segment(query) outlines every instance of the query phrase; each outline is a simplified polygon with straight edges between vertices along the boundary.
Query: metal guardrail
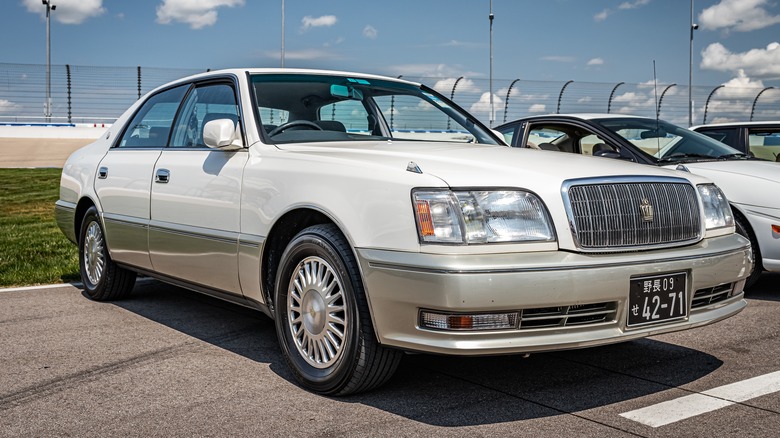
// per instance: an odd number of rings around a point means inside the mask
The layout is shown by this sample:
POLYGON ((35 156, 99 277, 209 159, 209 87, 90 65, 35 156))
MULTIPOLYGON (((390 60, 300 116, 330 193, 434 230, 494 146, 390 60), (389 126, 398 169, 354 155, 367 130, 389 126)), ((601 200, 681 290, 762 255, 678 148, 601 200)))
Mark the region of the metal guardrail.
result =
MULTIPOLYGON (((44 117, 45 85, 45 65, 0 63, 0 123, 111 123, 141 96, 152 89, 174 79, 202 72, 207 70, 161 68, 52 65, 52 117, 44 117)), ((495 119, 504 122, 532 114, 589 112, 630 114, 661 118, 683 126, 688 124, 688 87, 676 84, 655 84, 661 98, 656 103, 654 86, 649 84, 579 82, 575 80, 561 81, 539 81, 516 79, 493 79, 493 104, 495 119)), ((693 123, 780 119, 780 88, 768 87, 746 88, 719 85, 691 87, 694 106, 693 123)), ((406 79, 424 83, 453 98, 460 105, 487 124, 490 118, 488 79, 463 77, 443 78, 402 76, 406 79)))

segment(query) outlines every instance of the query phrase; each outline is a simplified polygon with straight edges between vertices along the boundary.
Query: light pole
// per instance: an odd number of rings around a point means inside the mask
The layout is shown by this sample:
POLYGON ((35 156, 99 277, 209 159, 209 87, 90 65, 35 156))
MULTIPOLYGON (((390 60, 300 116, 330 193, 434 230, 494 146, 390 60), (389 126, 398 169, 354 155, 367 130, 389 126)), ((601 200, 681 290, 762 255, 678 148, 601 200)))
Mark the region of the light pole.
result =
POLYGON ((47 122, 50 122, 51 116, 51 69, 50 46, 50 13, 56 9, 56 5, 52 5, 51 0, 42 0, 42 4, 46 6, 46 56, 47 60, 46 75, 46 100, 44 106, 44 114, 47 122))
POLYGON ((694 31, 698 28, 698 24, 693 22, 694 16, 694 0, 690 0, 690 29, 689 52, 689 72, 688 101, 689 107, 688 111, 689 119, 689 127, 693 125, 693 112, 692 89, 692 61, 693 39, 694 31))
POLYGON ((286 1, 282 0, 281 9, 281 67, 284 68, 285 50, 285 2, 286 1))
POLYGON ((490 108, 489 127, 492 128, 494 120, 494 110, 493 87, 493 21, 494 17, 492 5, 494 3, 490 0, 490 12, 489 16, 490 28, 490 48, 489 77, 490 75, 489 84, 490 91, 489 89, 490 97, 489 95, 490 108))

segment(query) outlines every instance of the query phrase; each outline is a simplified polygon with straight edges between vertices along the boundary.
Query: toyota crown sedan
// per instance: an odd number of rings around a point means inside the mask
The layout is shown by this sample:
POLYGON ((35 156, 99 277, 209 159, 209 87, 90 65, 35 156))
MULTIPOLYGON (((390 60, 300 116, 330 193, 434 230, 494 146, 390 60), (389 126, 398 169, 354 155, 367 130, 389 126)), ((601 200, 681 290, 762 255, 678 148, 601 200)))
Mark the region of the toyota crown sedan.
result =
POLYGON ((153 90, 124 113, 99 140, 75 152, 64 166, 56 211, 59 228, 78 246, 84 294, 98 301, 124 298, 131 292, 137 273, 259 310, 274 320, 282 354, 301 385, 320 394, 342 395, 376 388, 391 377, 405 351, 458 355, 515 354, 595 346, 706 325, 734 315, 746 306, 742 290, 752 262, 749 242, 734 232, 734 221, 725 196, 711 181, 691 174, 598 159, 513 150, 500 137, 432 88, 406 81, 356 73, 279 69, 239 69, 210 72, 178 80, 153 90))
POLYGON ((558 151, 581 155, 611 158, 690 172, 703 176, 713 181, 722 189, 730 203, 737 231, 752 242, 754 261, 746 284, 748 288, 757 281, 763 271, 780 272, 780 197, 776 195, 780 190, 780 165, 775 160, 771 143, 777 137, 762 136, 760 147, 756 138, 750 151, 741 151, 706 136, 661 120, 641 117, 610 114, 561 114, 526 117, 495 128, 515 147, 558 151), (767 157, 772 160, 761 159, 757 156, 767 157))

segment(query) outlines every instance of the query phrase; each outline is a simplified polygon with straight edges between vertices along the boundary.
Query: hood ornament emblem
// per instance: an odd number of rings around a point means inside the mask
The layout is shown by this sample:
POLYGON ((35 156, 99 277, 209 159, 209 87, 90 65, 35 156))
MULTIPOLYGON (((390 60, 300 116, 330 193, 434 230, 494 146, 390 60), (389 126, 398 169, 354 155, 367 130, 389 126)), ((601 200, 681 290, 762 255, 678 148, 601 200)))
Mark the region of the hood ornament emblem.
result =
POLYGON ((654 219, 654 209, 652 205, 647 198, 643 198, 641 202, 640 207, 641 217, 643 221, 648 222, 652 222, 654 219))

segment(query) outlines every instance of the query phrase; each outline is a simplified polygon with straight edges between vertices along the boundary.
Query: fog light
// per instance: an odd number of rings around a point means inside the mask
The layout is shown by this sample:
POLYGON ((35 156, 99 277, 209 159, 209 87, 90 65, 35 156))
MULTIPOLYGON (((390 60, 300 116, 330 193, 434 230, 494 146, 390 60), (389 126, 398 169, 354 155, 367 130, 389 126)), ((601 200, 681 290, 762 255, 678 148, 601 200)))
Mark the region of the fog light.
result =
POLYGON ((421 311, 420 316, 420 326, 431 329, 460 331, 469 330, 484 330, 513 329, 517 328, 518 314, 514 313, 480 314, 447 314, 435 313, 427 311, 421 311))

